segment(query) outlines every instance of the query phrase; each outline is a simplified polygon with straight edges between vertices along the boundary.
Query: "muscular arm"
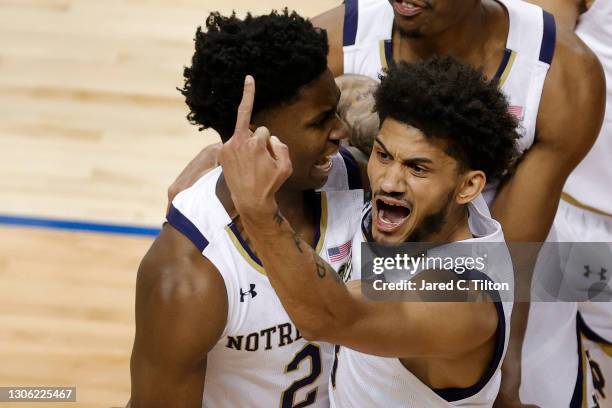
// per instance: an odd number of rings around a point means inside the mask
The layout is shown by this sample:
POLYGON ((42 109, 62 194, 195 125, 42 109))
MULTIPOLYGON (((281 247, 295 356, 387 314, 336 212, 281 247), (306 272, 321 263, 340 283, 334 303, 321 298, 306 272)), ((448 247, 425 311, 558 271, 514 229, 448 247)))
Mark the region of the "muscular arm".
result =
POLYGON ((212 264, 204 258, 188 240, 171 226, 166 225, 144 258, 139 268, 136 289, 136 334, 131 359, 131 408, 175 407, 180 408, 201 408, 206 365, 206 355, 218 341, 226 321, 227 311, 227 302, 223 280, 212 264))
POLYGON ((509 241, 544 241, 553 222, 560 196, 567 177, 592 146, 600 130, 605 106, 605 81, 602 68, 594 54, 572 33, 559 30, 555 55, 545 83, 537 120, 536 139, 532 147, 525 153, 512 176, 502 186, 492 206, 493 216, 503 224, 505 237, 509 241))
POLYGON ((346 346, 365 353, 391 357, 436 356, 456 356, 480 346, 492 337, 497 327, 497 315, 493 303, 395 302, 369 301, 362 297, 359 284, 349 289, 338 277, 334 270, 325 263, 310 247, 300 240, 286 220, 279 214, 257 215, 241 212, 242 221, 257 252, 264 264, 269 278, 284 307, 305 338, 325 341, 346 346))

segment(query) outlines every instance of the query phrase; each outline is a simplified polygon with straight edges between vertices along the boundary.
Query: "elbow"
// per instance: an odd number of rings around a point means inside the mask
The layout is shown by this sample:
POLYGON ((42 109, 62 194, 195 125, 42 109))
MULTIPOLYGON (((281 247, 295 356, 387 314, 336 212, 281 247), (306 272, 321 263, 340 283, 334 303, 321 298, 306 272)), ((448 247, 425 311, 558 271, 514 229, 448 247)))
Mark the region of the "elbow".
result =
POLYGON ((326 308, 308 308, 301 306, 292 313, 290 312, 290 308, 287 309, 293 322, 303 338, 309 341, 328 341, 338 323, 336 317, 326 308))
POLYGON ((350 319, 341 316, 327 310, 322 312, 313 313, 305 315, 298 319, 294 319, 295 324, 303 338, 309 341, 323 341, 333 343, 338 343, 338 334, 345 333, 351 323, 350 319))
POLYGON ((329 318, 321 314, 310 314, 312 315, 302 317, 298 319, 294 319, 294 323, 300 332, 301 336, 308 341, 327 341, 330 334, 330 327, 332 327, 333 323, 331 323, 329 318))

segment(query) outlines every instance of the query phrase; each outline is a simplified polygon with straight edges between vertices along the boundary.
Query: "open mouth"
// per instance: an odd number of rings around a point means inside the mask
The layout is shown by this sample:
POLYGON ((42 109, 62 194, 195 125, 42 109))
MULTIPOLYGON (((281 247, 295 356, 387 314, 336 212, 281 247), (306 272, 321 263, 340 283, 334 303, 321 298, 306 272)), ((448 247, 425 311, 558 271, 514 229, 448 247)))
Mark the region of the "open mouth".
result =
POLYGON ((315 163, 314 168, 324 173, 326 173, 330 171, 333 165, 333 162, 331 154, 330 156, 325 156, 320 159, 315 163))
POLYGON ((379 230, 390 232, 398 228, 409 218, 412 210, 409 206, 400 202, 392 201, 385 198, 378 198, 376 201, 376 225, 379 230))
POLYGON ((421 13, 424 9, 425 5, 419 2, 415 2, 411 0, 395 0, 393 4, 395 11, 399 14, 403 16, 414 16, 421 13))

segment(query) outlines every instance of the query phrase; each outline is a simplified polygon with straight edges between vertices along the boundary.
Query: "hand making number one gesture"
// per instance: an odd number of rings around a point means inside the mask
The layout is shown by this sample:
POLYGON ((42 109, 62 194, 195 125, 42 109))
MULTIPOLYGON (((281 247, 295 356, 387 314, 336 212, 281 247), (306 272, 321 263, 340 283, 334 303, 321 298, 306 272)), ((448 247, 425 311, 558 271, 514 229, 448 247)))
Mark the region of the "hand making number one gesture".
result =
POLYGON ((253 133, 249 128, 251 120, 255 94, 255 82, 253 76, 246 76, 242 99, 238 109, 235 130, 231 138, 221 148, 218 158, 223 170, 225 180, 231 192, 232 199, 236 208, 240 213, 249 212, 255 214, 261 213, 276 212, 275 194, 292 173, 292 167, 287 146, 276 137, 271 135, 267 127, 258 127, 253 133))

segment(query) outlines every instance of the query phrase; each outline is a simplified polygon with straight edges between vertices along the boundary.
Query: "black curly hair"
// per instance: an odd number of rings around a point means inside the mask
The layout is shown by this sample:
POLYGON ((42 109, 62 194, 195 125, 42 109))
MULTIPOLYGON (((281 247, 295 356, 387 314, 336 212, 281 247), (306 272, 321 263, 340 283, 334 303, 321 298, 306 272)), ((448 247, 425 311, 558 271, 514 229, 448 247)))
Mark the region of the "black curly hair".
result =
POLYGON ((234 130, 237 111, 242 95, 245 75, 250 74, 255 78, 256 88, 253 115, 263 110, 289 103, 296 98, 300 88, 318 78, 327 68, 328 41, 326 30, 314 28, 310 21, 285 8, 281 12, 273 11, 269 15, 253 16, 249 13, 242 21, 234 13, 230 16, 223 16, 216 12, 211 13, 206 20, 206 33, 198 26, 195 37, 195 52, 192 59, 192 66, 184 69, 184 87, 179 90, 184 96, 190 111, 186 118, 193 124, 199 125, 199 129, 212 128, 218 132, 224 142, 230 138, 234 130))
POLYGON ((375 108, 380 117, 381 123, 388 117, 400 122, 414 126, 420 130, 428 137, 443 138, 447 143, 447 154, 457 159, 463 169, 482 170, 489 180, 499 179, 511 165, 516 157, 517 121, 508 111, 508 103, 499 89, 496 81, 487 81, 481 71, 460 63, 450 57, 435 57, 426 61, 410 63, 403 62, 391 65, 381 77, 381 83, 375 94, 375 108))

